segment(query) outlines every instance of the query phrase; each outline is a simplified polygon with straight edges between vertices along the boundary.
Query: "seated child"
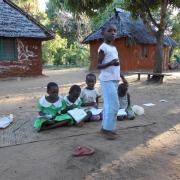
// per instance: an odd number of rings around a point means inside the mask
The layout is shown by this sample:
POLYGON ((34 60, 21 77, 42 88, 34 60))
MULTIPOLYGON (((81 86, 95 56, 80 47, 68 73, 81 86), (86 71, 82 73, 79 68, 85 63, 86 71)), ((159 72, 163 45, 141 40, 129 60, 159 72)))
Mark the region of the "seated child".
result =
POLYGON ((37 108, 38 108, 39 113, 39 117, 35 119, 34 126, 38 131, 49 129, 66 125, 71 124, 71 117, 67 114, 61 114, 61 111, 63 108, 62 98, 58 95, 59 91, 58 85, 56 83, 52 82, 49 82, 47 86, 47 96, 43 96, 39 99, 37 108))
MULTIPOLYGON (((93 74, 91 73, 86 75, 86 82, 87 86, 82 90, 81 94, 80 98, 81 97, 82 102, 81 106, 83 107, 87 107, 89 109, 93 108, 97 108, 98 106, 98 99, 100 98, 100 94, 98 93, 94 87, 96 83, 96 76, 93 74)), ((103 119, 100 117, 102 117, 102 113, 98 113, 100 114, 92 115, 90 118, 90 120, 99 120, 103 119)))
POLYGON ((126 83, 121 83, 118 87, 119 104, 119 107, 120 105, 119 109, 125 109, 125 110, 127 114, 128 115, 117 116, 118 121, 119 120, 122 120, 127 119, 132 120, 136 117, 135 116, 134 112, 133 112, 131 107, 130 96, 128 92, 128 84, 126 83))
MULTIPOLYGON (((81 90, 80 86, 76 85, 72 85, 74 86, 71 86, 69 91, 69 95, 64 97, 63 102, 65 108, 60 112, 65 113, 66 113, 70 110, 77 108, 80 108, 82 103, 82 102, 79 96, 80 96, 81 90)), ((76 121, 72 118, 70 119, 74 120, 74 123, 78 126, 82 126, 84 121, 86 121, 93 115, 89 112, 87 112, 87 114, 80 122, 76 123, 76 121)))

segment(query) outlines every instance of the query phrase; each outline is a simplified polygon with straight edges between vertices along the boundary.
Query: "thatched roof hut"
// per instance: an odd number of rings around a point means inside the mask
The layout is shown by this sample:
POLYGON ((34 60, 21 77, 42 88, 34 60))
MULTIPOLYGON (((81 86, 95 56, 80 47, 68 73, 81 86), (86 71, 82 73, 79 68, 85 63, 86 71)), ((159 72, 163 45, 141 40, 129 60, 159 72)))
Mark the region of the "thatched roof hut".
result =
POLYGON ((54 33, 41 24, 33 18, 12 2, 9 0, 0 0, 0 43, 1 47, 0 52, 0 77, 16 76, 38 75, 42 74, 41 50, 41 42, 45 40, 49 40, 54 38, 54 33))
POLYGON ((37 21, 32 17, 25 12, 9 0, 0 0, 0 36, 3 37, 19 37, 37 38, 41 39, 46 40, 54 38, 54 34, 44 26, 37 21))
MULTIPOLYGON (((138 18, 137 20, 132 19, 131 14, 131 13, 118 8, 116 8, 114 14, 106 23, 98 29, 87 36, 83 41, 83 43, 90 44, 91 64, 90 70, 94 70, 96 68, 97 60, 97 50, 103 39, 102 35, 101 34, 101 29, 105 26, 109 24, 115 24, 117 27, 117 37, 115 41, 116 46, 119 51, 119 53, 122 58, 122 69, 126 71, 129 70, 148 69, 152 69, 153 65, 153 55, 156 42, 156 38, 148 32, 142 20, 143 19, 138 18), (147 60, 145 61, 142 60, 147 60)), ((165 35, 164 40, 165 55, 167 59, 164 61, 168 61, 169 57, 169 48, 177 46, 177 43, 169 37, 165 35)))

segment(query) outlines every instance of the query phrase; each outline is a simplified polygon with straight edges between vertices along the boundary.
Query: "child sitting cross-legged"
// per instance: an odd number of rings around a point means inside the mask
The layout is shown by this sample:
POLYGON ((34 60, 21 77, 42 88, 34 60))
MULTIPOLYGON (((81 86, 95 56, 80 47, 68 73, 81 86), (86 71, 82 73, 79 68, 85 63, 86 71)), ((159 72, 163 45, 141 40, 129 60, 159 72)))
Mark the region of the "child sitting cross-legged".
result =
POLYGON ((65 96, 63 100, 64 107, 65 107, 61 112, 63 113, 67 113, 71 115, 71 118, 77 126, 82 126, 84 121, 87 121, 92 115, 92 113, 88 111, 89 112, 85 112, 85 111, 81 109, 81 106, 82 102, 80 98, 81 89, 80 86, 76 85, 72 85, 74 86, 71 86, 69 91, 69 95, 65 96), (79 118, 81 115, 82 119, 77 120, 79 115, 79 118), (76 116, 77 118, 77 119, 75 118, 76 116), (75 110, 73 111, 70 110, 75 110))
POLYGON ((93 74, 91 73, 86 75, 86 85, 87 85, 82 91, 80 96, 82 101, 82 102, 81 106, 87 109, 88 110, 92 111, 92 115, 89 120, 92 121, 101 120, 102 118, 102 113, 97 109, 98 107, 98 100, 100 97, 100 95, 95 88, 96 80, 96 76, 93 74))
POLYGON ((126 83, 122 83, 118 86, 118 90, 119 104, 119 108, 120 110, 124 110, 125 111, 124 113, 126 114, 118 114, 117 119, 118 120, 120 121, 126 119, 133 120, 135 117, 135 115, 133 111, 132 111, 130 99, 130 94, 128 92, 128 84, 126 83))
POLYGON ((39 112, 39 116, 35 119, 34 126, 38 131, 50 129, 63 126, 65 125, 72 124, 72 121, 71 116, 70 116, 67 114, 63 114, 62 115, 61 110, 64 109, 62 99, 62 97, 58 95, 59 93, 59 89, 58 85, 54 82, 50 82, 47 86, 47 96, 43 96, 39 99, 37 107, 39 112))

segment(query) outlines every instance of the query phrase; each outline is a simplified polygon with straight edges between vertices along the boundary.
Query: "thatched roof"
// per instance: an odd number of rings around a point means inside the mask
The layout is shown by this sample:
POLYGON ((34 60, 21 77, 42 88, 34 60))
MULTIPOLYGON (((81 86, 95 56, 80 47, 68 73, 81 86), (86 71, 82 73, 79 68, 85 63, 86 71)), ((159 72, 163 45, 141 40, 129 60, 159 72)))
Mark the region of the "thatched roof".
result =
MULTIPOLYGON (((137 20, 133 20, 130 13, 121 9, 117 8, 115 10, 115 14, 102 26, 94 32, 93 32, 89 35, 83 40, 83 43, 89 43, 93 41, 103 39, 102 35, 101 34, 101 30, 103 26, 107 26, 109 24, 114 24, 116 25, 118 30, 117 34, 117 38, 127 37, 134 41, 138 43, 147 44, 155 44, 156 42, 156 38, 149 33, 146 28, 142 20, 143 19, 138 18, 137 20)), ((166 45, 173 46, 173 47, 177 45, 177 43, 169 37, 165 35, 164 40, 164 44, 166 45)))
POLYGON ((20 37, 33 38, 37 38, 45 40, 52 39, 54 38, 54 33, 50 31, 44 26, 38 22, 32 17, 25 12, 24 11, 9 0, 0 0, 0 37, 20 37))

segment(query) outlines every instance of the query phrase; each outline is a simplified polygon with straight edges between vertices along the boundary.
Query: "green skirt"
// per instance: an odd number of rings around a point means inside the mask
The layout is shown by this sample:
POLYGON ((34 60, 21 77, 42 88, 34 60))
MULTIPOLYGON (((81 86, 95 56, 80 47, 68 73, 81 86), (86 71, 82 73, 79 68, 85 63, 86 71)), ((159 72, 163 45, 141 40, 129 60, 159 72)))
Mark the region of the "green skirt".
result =
MULTIPOLYGON (((45 124, 48 125, 52 124, 52 121, 47 119, 48 118, 36 118, 34 124, 34 128, 39 129, 45 124)), ((68 123, 68 125, 73 125, 74 123, 74 121, 70 115, 66 114, 61 114, 63 115, 59 115, 55 117, 55 122, 60 122, 66 120, 70 121, 68 123)))

